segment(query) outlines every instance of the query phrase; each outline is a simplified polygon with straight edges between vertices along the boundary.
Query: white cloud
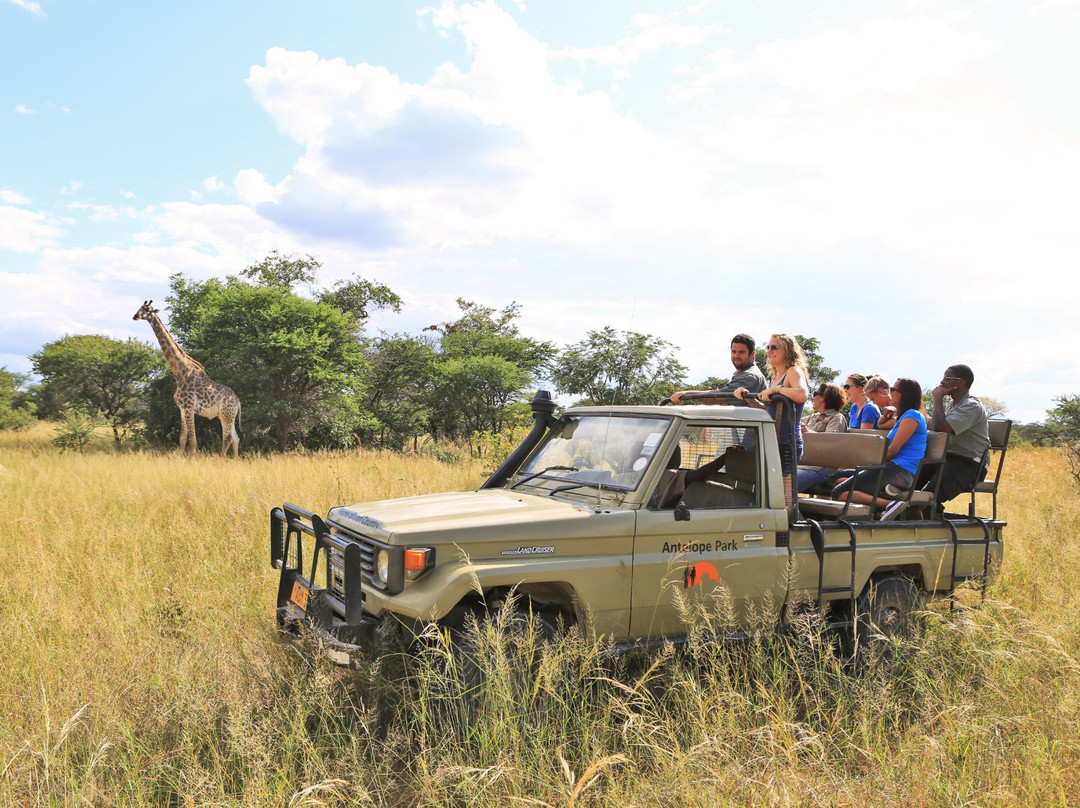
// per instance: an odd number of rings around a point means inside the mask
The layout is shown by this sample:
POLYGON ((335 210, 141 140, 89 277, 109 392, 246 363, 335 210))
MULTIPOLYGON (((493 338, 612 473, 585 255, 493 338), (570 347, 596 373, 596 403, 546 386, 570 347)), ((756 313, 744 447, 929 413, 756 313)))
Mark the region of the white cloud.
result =
POLYGON ((963 68, 994 53, 1001 47, 1000 43, 977 31, 966 31, 944 20, 918 17, 907 19, 880 18, 868 21, 856 29, 836 29, 763 44, 752 49, 745 57, 730 49, 719 50, 707 59, 712 67, 701 75, 701 81, 715 86, 736 82, 765 81, 791 93, 806 105, 845 103, 868 93, 880 97, 926 88, 927 83, 951 77, 963 68))
POLYGON ((276 186, 270 184, 262 173, 254 169, 247 169, 239 171, 233 183, 239 197, 244 203, 253 206, 268 202, 277 202, 286 191, 289 181, 288 177, 276 186))
POLYGON ((307 147, 292 180, 275 205, 260 207, 260 212, 282 225, 319 235, 334 229, 348 237, 348 221, 365 242, 419 248, 487 243, 494 239, 539 238, 586 244, 607 239, 620 230, 682 232, 682 199, 691 205, 699 193, 694 157, 683 144, 654 134, 614 109, 607 95, 582 92, 577 84, 558 84, 549 69, 550 51, 491 2, 460 6, 446 2, 431 15, 437 25, 458 31, 467 41, 473 60, 469 72, 444 64, 426 84, 409 84, 382 68, 320 59, 314 54, 271 49, 265 66, 252 68, 248 81, 257 100, 270 112, 278 126, 307 147))
POLYGON ((134 218, 137 214, 133 208, 118 208, 114 206, 83 203, 69 203, 66 207, 72 210, 89 212, 89 220, 94 222, 115 221, 125 218, 134 218))
POLYGON ((82 181, 72 180, 60 188, 60 193, 64 195, 72 195, 79 192, 83 187, 82 181))
POLYGON ((665 16, 640 14, 631 19, 631 34, 613 45, 561 49, 553 54, 554 58, 596 63, 609 68, 626 68, 640 61, 643 55, 669 48, 682 48, 700 45, 710 38, 723 32, 723 26, 719 24, 685 25, 677 21, 680 15, 674 14, 665 16))
POLYGON ((32 253, 56 243, 63 234, 60 222, 47 213, 32 211, 7 205, 0 205, 0 248, 17 252, 32 253))
POLYGON ((46 15, 42 7, 38 3, 31 0, 7 0, 8 2, 37 16, 45 17, 46 15))
POLYGON ((13 205, 25 205, 30 204, 30 199, 18 192, 12 189, 0 188, 0 202, 13 205))
POLYGON ((215 175, 204 179, 203 186, 208 192, 215 192, 223 190, 225 187, 224 183, 215 175))
POLYGON ((19 104, 14 107, 14 111, 19 114, 26 115, 36 115, 38 111, 23 104, 19 104))

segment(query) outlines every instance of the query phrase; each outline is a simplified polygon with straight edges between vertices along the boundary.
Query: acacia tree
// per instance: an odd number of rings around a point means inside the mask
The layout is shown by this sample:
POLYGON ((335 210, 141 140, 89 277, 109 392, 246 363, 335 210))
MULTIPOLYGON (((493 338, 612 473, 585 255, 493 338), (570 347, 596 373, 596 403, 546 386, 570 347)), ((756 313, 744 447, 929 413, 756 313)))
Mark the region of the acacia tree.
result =
POLYGON ((1080 486, 1080 395, 1071 394, 1054 398, 1058 406, 1047 411, 1048 417, 1046 427, 1056 439, 1068 463, 1070 472, 1076 482, 1080 486))
POLYGON ((159 352, 144 343, 132 339, 122 341, 99 335, 71 335, 49 343, 30 357, 35 372, 43 378, 37 393, 44 415, 57 417, 67 404, 85 410, 88 414, 100 416, 111 429, 116 445, 120 445, 123 440, 142 419, 144 392, 155 376, 164 372, 164 363, 159 352))
POLYGON ((433 325, 424 330, 439 333, 430 402, 430 432, 469 439, 477 431, 501 432, 526 410, 523 401, 526 392, 545 371, 554 347, 552 343, 522 336, 517 325, 520 305, 514 302, 499 310, 458 298, 461 317, 454 321, 433 325))
POLYGON ((311 291, 320 265, 314 258, 297 259, 275 253, 236 276, 199 282, 176 275, 171 278, 170 328, 187 351, 204 363, 212 377, 232 387, 242 401, 244 430, 248 446, 272 446, 282 452, 294 444, 341 446, 351 443, 363 420, 359 407, 365 363, 362 327, 370 311, 386 306, 397 308, 401 302, 388 288, 363 279, 341 282, 332 289, 315 293, 315 299, 298 295, 292 287, 303 285, 311 291))
POLYGON ((0 429, 19 429, 30 425, 35 421, 34 410, 28 394, 22 389, 29 381, 29 377, 25 374, 21 374, 8 371, 5 365, 0 370, 0 429))
POLYGON ((430 338, 402 334, 383 335, 368 344, 367 359, 368 364, 364 410, 370 415, 370 422, 365 425, 364 434, 366 442, 401 450, 411 439, 415 449, 419 436, 426 432, 431 415, 431 392, 434 385, 434 371, 436 360, 435 345, 430 338))
POLYGON ((608 326, 598 331, 589 331, 584 340, 565 349, 554 362, 550 377, 560 391, 584 397, 578 404, 654 404, 678 390, 684 381, 686 368, 674 358, 672 345, 664 340, 653 336, 630 331, 617 332, 613 327, 608 326))

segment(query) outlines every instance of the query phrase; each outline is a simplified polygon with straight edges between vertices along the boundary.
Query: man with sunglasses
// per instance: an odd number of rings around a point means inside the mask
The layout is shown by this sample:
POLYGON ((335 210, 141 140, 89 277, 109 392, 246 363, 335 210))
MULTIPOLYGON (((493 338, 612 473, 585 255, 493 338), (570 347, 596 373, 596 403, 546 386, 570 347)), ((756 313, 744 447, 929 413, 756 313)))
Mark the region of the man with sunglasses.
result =
POLYGON ((988 418, 983 404, 969 392, 973 382, 973 372, 967 365, 960 364, 948 367, 939 385, 932 392, 933 407, 931 429, 952 434, 944 465, 938 499, 939 503, 944 503, 963 493, 970 492, 976 483, 985 477, 987 453, 989 447, 988 418), (950 397, 949 406, 944 405, 945 395, 950 397))

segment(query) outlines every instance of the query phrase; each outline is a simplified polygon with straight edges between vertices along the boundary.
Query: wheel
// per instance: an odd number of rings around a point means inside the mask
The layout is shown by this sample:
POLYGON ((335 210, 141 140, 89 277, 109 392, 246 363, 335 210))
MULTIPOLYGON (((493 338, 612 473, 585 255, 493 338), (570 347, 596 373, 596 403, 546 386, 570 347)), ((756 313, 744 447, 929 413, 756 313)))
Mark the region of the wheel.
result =
POLYGON ((491 611, 465 619, 462 626, 452 631, 450 637, 453 666, 463 693, 470 697, 480 697, 487 683, 494 680, 509 686, 512 690, 522 692, 529 688, 546 644, 557 640, 560 630, 556 622, 542 612, 531 610, 527 602, 509 602, 491 611))
POLYGON ((902 640, 911 638, 917 626, 916 614, 922 607, 922 594, 913 580, 901 575, 888 575, 872 579, 856 602, 857 618, 855 622, 856 635, 854 644, 856 648, 864 647, 881 638, 902 640))

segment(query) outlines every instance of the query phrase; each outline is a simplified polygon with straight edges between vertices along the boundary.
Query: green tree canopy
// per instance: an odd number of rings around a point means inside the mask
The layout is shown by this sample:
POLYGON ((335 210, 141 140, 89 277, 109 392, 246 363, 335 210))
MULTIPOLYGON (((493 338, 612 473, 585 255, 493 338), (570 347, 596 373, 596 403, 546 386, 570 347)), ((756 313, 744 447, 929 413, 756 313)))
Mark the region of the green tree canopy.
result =
POLYGON ((1064 453, 1074 480, 1080 485, 1080 395, 1070 394, 1056 397, 1057 406, 1048 411, 1047 429, 1057 441, 1064 453))
POLYGON ((31 425, 35 420, 34 409, 28 393, 23 389, 30 379, 27 375, 8 371, 5 365, 0 370, 0 429, 18 429, 31 425))
POLYGON ((273 445, 281 452, 314 432, 321 433, 320 443, 347 443, 355 414, 360 371, 365 367, 357 318, 331 305, 302 298, 280 283, 253 285, 234 278, 196 283, 175 276, 168 303, 185 321, 184 349, 204 363, 211 377, 233 388, 242 401, 244 428, 250 445, 273 445))
POLYGON ((454 321, 433 325, 424 330, 439 333, 430 402, 430 429, 432 433, 467 438, 481 430, 500 431, 526 410, 523 401, 526 391, 545 373, 554 349, 553 343, 521 336, 517 323, 521 307, 515 302, 499 310, 458 298, 461 317, 454 321))
POLYGON ((402 334, 384 335, 369 343, 367 357, 369 367, 366 380, 365 408, 371 419, 365 430, 366 441, 401 450, 411 439, 415 444, 420 435, 426 433, 431 415, 431 402, 437 351, 431 339, 402 334))
POLYGON ((81 408, 92 415, 97 414, 110 426, 117 445, 140 422, 143 411, 143 393, 155 375, 165 373, 165 364, 158 350, 134 339, 122 341, 99 335, 72 335, 49 343, 30 357, 35 372, 43 378, 38 393, 45 415, 57 417, 65 405, 81 408))
POLYGON ((679 389, 684 381, 686 368, 674 358, 672 346, 664 340, 653 336, 630 331, 617 332, 613 327, 608 326, 598 331, 590 331, 584 340, 568 347, 559 355, 552 368, 551 377, 558 389, 570 394, 583 396, 582 404, 654 404, 679 389))

